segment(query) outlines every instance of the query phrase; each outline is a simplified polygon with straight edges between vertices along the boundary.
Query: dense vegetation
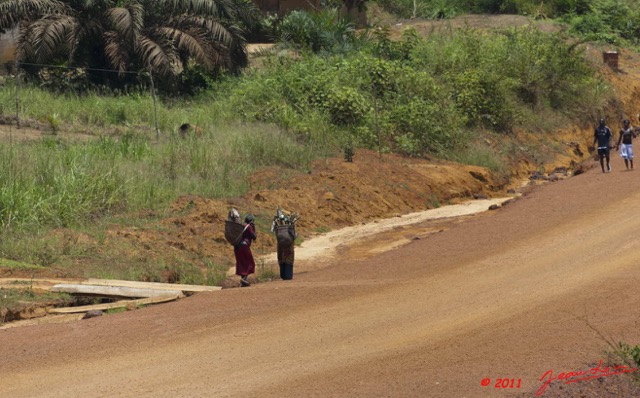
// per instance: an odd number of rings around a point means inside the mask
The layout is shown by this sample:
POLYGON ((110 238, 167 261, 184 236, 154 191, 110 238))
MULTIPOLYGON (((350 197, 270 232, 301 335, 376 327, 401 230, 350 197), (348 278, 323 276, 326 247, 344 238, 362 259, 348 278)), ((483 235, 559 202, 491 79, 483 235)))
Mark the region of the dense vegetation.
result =
POLYGON ((62 0, 2 0, 0 4, 0 31, 19 27, 19 37, 17 45, 17 55, 25 70, 34 74, 42 71, 41 65, 81 67, 86 74, 81 77, 97 84, 107 84, 111 87, 137 81, 140 71, 151 69, 168 86, 175 87, 176 78, 196 63, 211 75, 221 70, 236 71, 245 66, 247 62, 243 27, 250 27, 257 22, 257 10, 250 0, 179 0, 165 1, 132 0, 124 2, 112 1, 62 0))
POLYGON ((375 0, 374 2, 393 14, 406 18, 412 17, 436 19, 453 17, 457 15, 472 13, 498 13, 528 15, 538 19, 545 18, 557 19, 568 24, 572 33, 590 40, 605 41, 611 43, 628 43, 634 45, 640 44, 640 1, 636 0, 375 0))
MULTIPOLYGON (((31 144, 0 143, 4 171, 0 180, 0 225, 16 227, 22 225, 71 225, 108 211, 160 207, 182 192, 217 197, 241 194, 243 177, 257 167, 273 163, 304 170, 310 153, 323 154, 334 153, 349 145, 416 156, 435 155, 447 158, 460 157, 479 131, 507 134, 516 126, 548 126, 549 115, 583 116, 596 112, 605 99, 599 91, 601 85, 586 64, 578 47, 568 45, 561 37, 525 28, 499 33, 484 33, 468 30, 420 38, 410 31, 401 41, 393 42, 382 32, 368 39, 360 38, 359 50, 332 56, 303 55, 300 59, 272 56, 263 69, 230 78, 187 102, 169 100, 159 110, 160 130, 173 133, 184 120, 205 128, 207 145, 172 138, 153 144, 136 131, 135 125, 153 126, 152 100, 147 96, 54 95, 33 87, 23 90, 22 96, 31 98, 22 105, 23 116, 48 123, 53 130, 59 123, 81 126, 99 137, 102 127, 125 130, 121 138, 102 138, 84 143, 60 143, 54 138, 31 144), (278 127, 226 127, 236 120, 270 124, 278 127), (233 158, 247 168, 230 167, 233 158)), ((7 85, 0 93, 0 110, 14 108, 14 89, 7 85)))
POLYGON ((484 129, 507 134, 514 126, 532 122, 535 115, 545 111, 569 114, 594 110, 593 87, 598 87, 597 80, 587 66, 578 47, 570 46, 560 36, 544 34, 532 29, 515 29, 506 32, 486 34, 472 30, 433 35, 423 40, 410 30, 401 41, 393 42, 382 32, 371 39, 368 46, 348 55, 321 57, 311 55, 295 61, 285 58, 276 59, 263 70, 247 76, 229 97, 246 119, 276 123, 301 136, 308 134, 321 119, 332 128, 344 130, 343 140, 354 140, 357 145, 414 156, 429 154, 449 156, 451 148, 466 144, 473 129, 484 129))
POLYGON ((399 41, 391 40, 385 27, 356 32, 351 24, 342 21, 335 10, 316 14, 297 12, 274 24, 267 24, 279 41, 278 51, 261 58, 261 67, 249 69, 242 75, 211 76, 193 62, 189 76, 193 96, 162 96, 157 109, 160 138, 154 137, 154 103, 147 86, 141 85, 124 93, 85 87, 78 91, 62 72, 54 91, 23 81, 17 88, 13 79, 0 87, 0 118, 13 119, 17 90, 20 97, 20 114, 23 122, 40 124, 51 130, 51 137, 37 141, 11 140, 0 143, 0 226, 3 231, 0 252, 3 257, 45 265, 56 262, 43 237, 50 228, 96 226, 106 217, 144 209, 163 209, 181 193, 218 198, 240 195, 246 190, 246 177, 258 167, 275 165, 297 170, 308 170, 312 157, 340 154, 344 149, 361 147, 419 157, 435 156, 483 166, 506 175, 508 159, 524 156, 541 164, 544 160, 533 146, 510 144, 511 134, 517 127, 543 134, 572 120, 599 115, 609 98, 606 85, 595 75, 579 45, 571 45, 567 37, 526 28, 487 33, 470 29, 440 32, 422 38, 409 29, 399 41), (175 132, 185 121, 200 127, 203 136, 181 139, 175 132), (77 140, 62 140, 55 134, 60 130, 80 133, 77 140), (506 144, 493 147, 486 145, 486 137, 506 144))

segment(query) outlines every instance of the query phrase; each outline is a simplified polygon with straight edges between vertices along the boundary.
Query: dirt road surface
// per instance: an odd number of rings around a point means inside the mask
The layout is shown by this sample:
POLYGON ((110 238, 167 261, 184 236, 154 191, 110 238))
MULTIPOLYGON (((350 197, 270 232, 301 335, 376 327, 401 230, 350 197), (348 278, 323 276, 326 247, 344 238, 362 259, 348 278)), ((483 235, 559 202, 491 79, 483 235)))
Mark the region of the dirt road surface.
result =
MULTIPOLYGON (((323 267, 296 275, 294 279, 201 294, 173 303, 70 323, 17 328, 0 331, 0 396, 13 398, 60 397, 505 397, 520 394, 534 396, 544 372, 580 371, 606 357, 604 338, 638 344, 640 303, 637 286, 640 281, 639 252, 640 170, 627 172, 618 156, 614 156, 612 173, 602 174, 597 167, 576 177, 542 186, 496 211, 438 224, 436 232, 416 236, 404 246, 377 254, 346 250, 323 267), (522 379, 520 388, 494 388, 497 378, 522 379), (491 382, 482 387, 483 378, 491 382)), ((377 243, 369 238, 369 247, 386 244, 383 234, 377 243)), ((431 220, 414 228, 428 230, 431 220)), ((413 236, 408 228, 401 234, 413 236)))

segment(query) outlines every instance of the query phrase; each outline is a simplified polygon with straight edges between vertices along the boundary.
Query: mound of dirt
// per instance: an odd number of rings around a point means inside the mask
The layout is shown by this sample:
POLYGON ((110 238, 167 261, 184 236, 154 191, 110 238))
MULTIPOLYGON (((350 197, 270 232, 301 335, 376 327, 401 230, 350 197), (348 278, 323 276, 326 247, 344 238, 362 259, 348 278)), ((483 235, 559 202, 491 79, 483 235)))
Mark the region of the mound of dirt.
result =
MULTIPOLYGON (((485 168, 435 160, 410 159, 395 155, 381 155, 367 150, 359 150, 352 163, 336 158, 316 161, 309 173, 270 168, 259 171, 250 178, 251 189, 244 197, 222 201, 193 196, 180 197, 172 206, 173 216, 142 228, 112 228, 105 244, 117 246, 127 243, 132 258, 144 257, 158 260, 176 258, 198 263, 203 257, 217 264, 233 265, 233 251, 224 238, 224 222, 231 207, 235 207, 242 214, 251 213, 255 214, 259 237, 251 249, 259 256, 274 253, 276 244, 273 234, 269 233, 272 218, 278 206, 288 212, 297 212, 301 217, 296 228, 302 240, 340 228, 470 200, 503 197, 521 190, 522 178, 527 182, 530 171, 525 163, 510 184, 505 177, 497 177, 485 168)), ((580 161, 576 155, 570 153, 561 157, 563 164, 568 166, 565 157, 580 161)))

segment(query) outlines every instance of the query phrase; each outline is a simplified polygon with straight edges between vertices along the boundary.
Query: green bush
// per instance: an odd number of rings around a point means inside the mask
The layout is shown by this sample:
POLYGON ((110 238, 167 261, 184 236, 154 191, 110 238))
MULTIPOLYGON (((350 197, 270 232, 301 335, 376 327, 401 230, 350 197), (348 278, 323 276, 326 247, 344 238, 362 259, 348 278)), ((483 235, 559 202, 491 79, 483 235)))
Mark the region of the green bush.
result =
POLYGON ((636 367, 640 366, 640 345, 632 346, 624 342, 620 342, 617 346, 615 352, 626 362, 630 362, 636 367))
POLYGON ((491 125, 496 125, 497 115, 493 114, 496 109, 492 109, 492 104, 496 103, 496 97, 490 95, 494 87, 480 75, 480 71, 471 69, 458 75, 454 76, 453 85, 455 92, 455 101, 460 113, 464 116, 463 122, 469 126, 480 124, 488 120, 491 125))
POLYGON ((390 112, 390 119, 393 124, 394 130, 397 135, 395 143, 401 143, 403 148, 413 148, 413 152, 408 152, 404 149, 399 150, 407 155, 418 156, 428 153, 444 154, 461 141, 460 127, 457 119, 451 117, 456 113, 451 109, 443 109, 441 105, 433 102, 425 101, 419 98, 415 98, 408 102, 397 106, 390 112))
POLYGON ((290 12, 282 21, 278 27, 280 36, 279 41, 282 45, 289 46, 305 50, 309 50, 315 53, 324 52, 329 53, 346 51, 355 41, 355 26, 341 17, 337 9, 329 8, 318 12, 294 11, 290 12))
POLYGON ((618 41, 618 37, 613 33, 608 25, 596 14, 584 14, 586 15, 576 16, 570 20, 571 32, 575 34, 586 38, 590 40, 598 41, 602 41, 610 43, 615 43, 618 41))
POLYGON ((377 3, 386 11, 402 18, 409 18, 414 17, 419 18, 438 19, 451 18, 459 13, 458 1, 444 0, 377 0, 377 3))
POLYGON ((362 94, 354 88, 346 87, 335 88, 327 94, 319 105, 329 114, 331 122, 340 126, 355 125, 361 122, 369 109, 368 102, 362 94))
POLYGON ((569 14, 574 14, 579 15, 588 13, 591 9, 591 5, 592 1, 588 0, 555 0, 553 3, 556 11, 558 15, 569 14))
MULTIPOLYGON (((351 137, 361 144, 379 150, 394 149, 415 156, 431 153, 443 153, 451 149, 450 143, 464 141, 465 134, 459 134, 462 127, 480 127, 503 133, 511 131, 530 109, 553 109, 559 112, 599 106, 589 104, 588 89, 595 81, 578 48, 568 45, 563 37, 543 33, 531 28, 519 28, 497 33, 480 32, 470 29, 446 33, 434 33, 425 39, 410 31, 398 42, 390 41, 384 29, 374 34, 369 51, 326 57, 305 56, 296 62, 274 58, 263 72, 250 75, 245 85, 237 86, 232 97, 240 101, 234 107, 243 110, 247 119, 273 122, 304 137, 318 128, 351 137), (317 128, 303 121, 307 115, 316 115, 317 128)), ((335 145, 349 140, 337 136, 335 145)))
POLYGON ((379 27, 373 31, 372 38, 374 54, 382 58, 392 60, 408 60, 411 52, 420 40, 417 31, 413 28, 409 28, 403 31, 401 40, 390 40, 390 31, 388 27, 379 27))
POLYGON ((588 7, 580 6, 577 11, 566 14, 563 18, 570 26, 570 32, 575 35, 582 37, 588 40, 617 44, 627 41, 637 45, 640 41, 640 12, 637 1, 631 0, 598 0, 589 4, 588 7))

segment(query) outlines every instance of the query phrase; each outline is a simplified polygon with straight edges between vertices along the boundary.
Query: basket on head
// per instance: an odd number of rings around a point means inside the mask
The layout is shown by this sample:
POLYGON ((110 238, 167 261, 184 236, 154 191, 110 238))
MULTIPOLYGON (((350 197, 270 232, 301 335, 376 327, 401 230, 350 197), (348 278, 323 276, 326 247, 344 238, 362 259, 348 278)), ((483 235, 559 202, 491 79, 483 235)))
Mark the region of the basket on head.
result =
POLYGON ((246 227, 242 224, 237 222, 229 221, 225 221, 225 238, 231 245, 235 246, 239 244, 242 240, 242 236, 246 227))

